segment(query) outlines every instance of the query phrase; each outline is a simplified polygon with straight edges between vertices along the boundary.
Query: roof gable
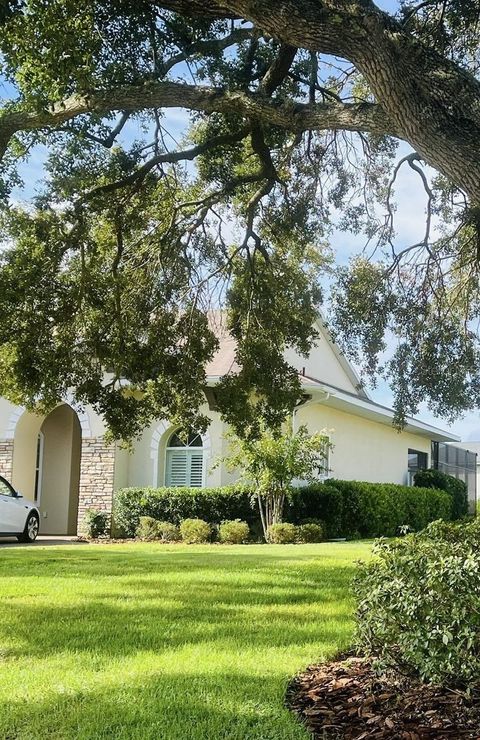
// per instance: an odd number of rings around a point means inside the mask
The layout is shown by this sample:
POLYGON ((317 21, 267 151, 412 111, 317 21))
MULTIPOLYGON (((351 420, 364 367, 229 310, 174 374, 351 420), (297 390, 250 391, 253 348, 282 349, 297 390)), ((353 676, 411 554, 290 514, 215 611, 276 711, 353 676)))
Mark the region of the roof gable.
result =
MULTIPOLYGON (((285 359, 298 370, 299 375, 332 385, 364 398, 370 398, 362 386, 359 377, 352 366, 333 341, 320 316, 315 325, 319 336, 308 356, 304 357, 292 348, 286 350, 285 359)), ((226 374, 239 371, 239 367, 235 360, 236 343, 226 328, 225 312, 219 311, 210 311, 209 316, 210 327, 214 332, 219 340, 220 345, 211 362, 207 364, 206 371, 207 377, 211 379, 218 378, 226 374)))

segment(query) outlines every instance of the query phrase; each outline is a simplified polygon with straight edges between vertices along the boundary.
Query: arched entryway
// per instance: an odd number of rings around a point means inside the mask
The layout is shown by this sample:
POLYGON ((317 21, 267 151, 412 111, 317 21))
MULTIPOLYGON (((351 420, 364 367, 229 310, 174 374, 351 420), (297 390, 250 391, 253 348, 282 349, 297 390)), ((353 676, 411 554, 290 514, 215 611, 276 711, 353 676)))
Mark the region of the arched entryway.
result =
POLYGON ((67 404, 61 404, 45 417, 25 411, 16 424, 14 439, 12 483, 25 497, 36 501, 41 514, 41 533, 55 535, 76 534, 77 530, 81 452, 81 426, 76 412, 67 404))

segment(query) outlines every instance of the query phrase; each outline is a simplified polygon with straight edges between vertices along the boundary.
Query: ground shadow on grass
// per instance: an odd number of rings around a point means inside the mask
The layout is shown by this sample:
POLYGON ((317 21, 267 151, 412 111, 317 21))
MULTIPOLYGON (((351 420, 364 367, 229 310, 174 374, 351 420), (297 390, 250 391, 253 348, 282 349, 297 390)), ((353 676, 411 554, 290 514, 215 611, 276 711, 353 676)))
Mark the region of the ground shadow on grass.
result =
POLYGON ((285 683, 282 677, 274 674, 257 676, 241 672, 241 665, 236 673, 221 673, 210 675, 195 674, 195 667, 191 665, 191 674, 178 676, 164 671, 132 684, 107 681, 104 687, 98 685, 91 691, 64 692, 60 690, 34 702, 12 701, 8 697, 3 699, 0 721, 0 737, 18 740, 46 738, 53 740, 102 740, 109 737, 118 740, 251 740, 300 740, 308 736, 296 719, 282 706, 285 683))
POLYGON ((283 694, 288 678, 307 663, 346 647, 351 631, 349 584, 354 567, 348 556, 312 558, 315 549, 291 548, 272 555, 264 548, 206 549, 169 551, 154 547, 145 550, 91 548, 87 550, 9 551, 0 564, 0 681, 11 688, 3 697, 0 718, 0 738, 151 738, 212 738, 304 738, 304 734, 282 707, 283 694))
MULTIPOLYGON (((327 642, 335 641, 345 630, 345 623, 350 621, 351 606, 348 589, 351 571, 343 569, 341 575, 332 567, 324 567, 316 584, 284 579, 284 574, 271 572, 271 581, 250 585, 243 580, 231 585, 217 582, 212 578, 195 583, 193 574, 188 585, 171 577, 166 584, 160 576, 157 580, 126 579, 121 590, 103 590, 105 583, 98 583, 93 593, 65 592, 65 601, 48 603, 38 595, 34 599, 4 600, 0 622, 0 645, 11 640, 9 656, 19 658, 70 651, 93 653, 106 657, 131 654, 141 650, 170 650, 188 643, 212 641, 219 648, 233 638, 241 644, 249 644, 252 639, 257 646, 286 647, 320 637, 327 642)), ((255 573, 249 573, 248 580, 255 581, 255 573)), ((26 594, 34 595, 29 588, 26 594)))

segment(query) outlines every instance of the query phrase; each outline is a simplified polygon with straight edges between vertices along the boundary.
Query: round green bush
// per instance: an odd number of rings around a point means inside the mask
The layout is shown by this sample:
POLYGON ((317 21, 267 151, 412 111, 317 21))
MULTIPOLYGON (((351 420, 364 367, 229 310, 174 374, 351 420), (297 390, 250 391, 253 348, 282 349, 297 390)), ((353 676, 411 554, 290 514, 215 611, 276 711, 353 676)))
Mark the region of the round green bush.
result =
POLYGON ((267 539, 269 543, 276 544, 290 544, 296 541, 297 528, 294 524, 288 523, 277 523, 279 524, 274 524, 269 527, 267 533, 267 539))
POLYGON ((208 523, 201 519, 188 518, 182 521, 180 525, 180 533, 183 541, 188 544, 199 544, 208 542, 210 540, 212 531, 211 527, 208 523))
POLYGON ((174 542, 180 540, 180 531, 178 527, 170 522, 158 521, 157 526, 158 538, 163 542, 174 542))
POLYGON ((152 517, 148 516, 141 516, 139 519, 139 524, 136 531, 136 536, 140 539, 146 541, 150 541, 155 540, 159 538, 157 526, 158 525, 158 521, 152 517))
POLYGON ((320 542, 324 539, 323 526, 319 523, 309 522, 301 524, 297 528, 297 541, 301 543, 316 543, 320 542))
POLYGON ((84 529, 87 536, 91 538, 96 538, 104 536, 107 534, 109 519, 109 515, 107 511, 96 509, 87 509, 84 518, 84 529))
POLYGON ((465 688, 478 687, 480 674, 480 521, 473 520, 459 525, 437 521, 431 524, 422 532, 391 541, 379 541, 375 549, 376 559, 362 565, 356 577, 354 587, 357 600, 356 639, 358 647, 368 654, 377 656, 384 665, 407 670, 426 681, 446 686, 465 688))
POLYGON ((235 520, 228 520, 222 523, 219 528, 219 541, 226 544, 241 544, 247 541, 250 535, 250 531, 247 523, 237 519, 235 520))

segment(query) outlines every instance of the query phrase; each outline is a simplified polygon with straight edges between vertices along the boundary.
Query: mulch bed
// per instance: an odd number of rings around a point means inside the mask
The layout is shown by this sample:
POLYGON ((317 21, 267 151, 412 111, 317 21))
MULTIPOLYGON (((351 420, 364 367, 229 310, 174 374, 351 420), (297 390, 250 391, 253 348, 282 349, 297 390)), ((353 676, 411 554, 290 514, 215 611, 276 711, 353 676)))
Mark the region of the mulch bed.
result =
POLYGON ((372 661, 363 658, 343 656, 336 661, 310 668, 304 673, 293 679, 288 688, 286 699, 287 706, 298 715, 316 739, 334 740, 413 740, 468 739, 480 740, 480 694, 469 700, 461 693, 424 684, 397 674, 380 676, 372 669, 372 661))

